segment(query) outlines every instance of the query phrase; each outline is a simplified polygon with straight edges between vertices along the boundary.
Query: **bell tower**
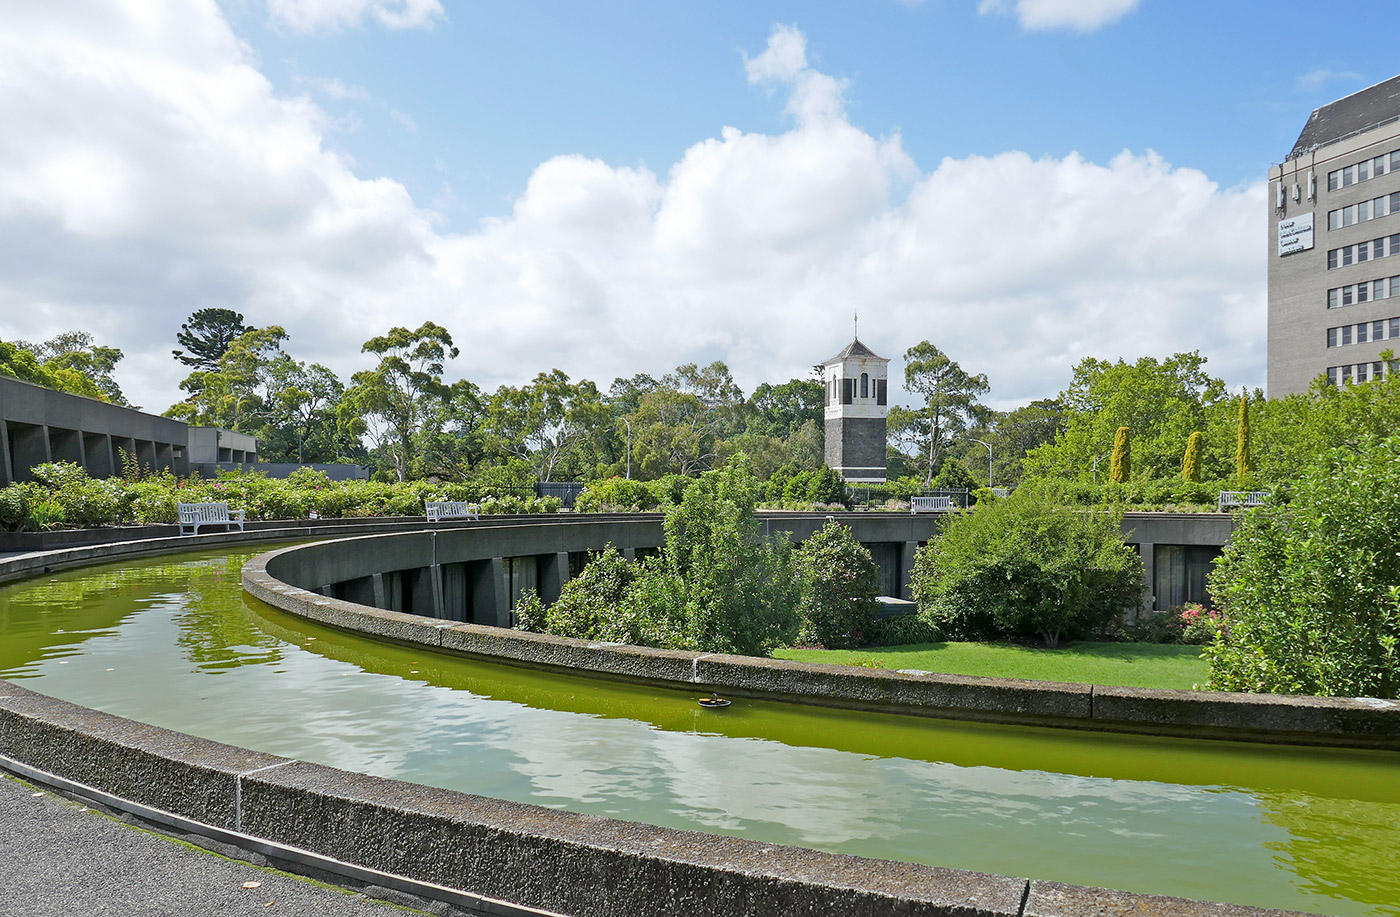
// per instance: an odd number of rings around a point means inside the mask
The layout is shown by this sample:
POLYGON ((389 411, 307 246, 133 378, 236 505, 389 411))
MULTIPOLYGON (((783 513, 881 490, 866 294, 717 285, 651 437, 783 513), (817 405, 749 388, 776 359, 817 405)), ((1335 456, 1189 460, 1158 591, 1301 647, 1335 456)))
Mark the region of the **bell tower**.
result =
POLYGON ((886 421, 888 409, 887 378, 889 359, 878 356, 855 337, 846 348, 822 363, 825 392, 825 463, 837 471, 850 483, 885 483, 887 476, 886 421))

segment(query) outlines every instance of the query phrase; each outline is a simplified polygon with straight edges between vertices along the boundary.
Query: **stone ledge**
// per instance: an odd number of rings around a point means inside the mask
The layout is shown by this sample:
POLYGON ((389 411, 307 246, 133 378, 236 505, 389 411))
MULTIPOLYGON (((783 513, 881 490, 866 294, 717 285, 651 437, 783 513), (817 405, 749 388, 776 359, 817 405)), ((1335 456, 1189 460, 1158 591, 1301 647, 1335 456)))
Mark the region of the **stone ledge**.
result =
POLYGON ((245 779, 243 790, 245 828, 275 841, 306 846, 379 869, 504 900, 582 917, 781 914, 796 917, 837 914, 865 917, 889 915, 1019 915, 1026 880, 848 856, 564 812, 348 773, 325 767, 300 763, 245 779))
POLYGON ((1106 727, 1123 726, 1149 727, 1165 733, 1204 737, 1237 738, 1242 736, 1268 741, 1315 745, 1341 745, 1355 747, 1400 748, 1400 701, 1368 698, 1342 698, 1162 690, 1106 686, 1094 686, 1093 719, 1106 727))
POLYGON ((240 774, 288 761, 288 759, 194 737, 85 708, 11 685, 8 693, 0 696, 0 753, 52 773, 155 808, 178 813, 210 825, 231 830, 237 826, 236 785, 240 774))
POLYGON ((1159 917, 1309 917, 1299 912, 1255 908, 1246 906, 1204 902, 1165 896, 1134 894, 1106 889, 1090 888, 1037 880, 1032 881, 1023 912, 1023 917, 1159 917))

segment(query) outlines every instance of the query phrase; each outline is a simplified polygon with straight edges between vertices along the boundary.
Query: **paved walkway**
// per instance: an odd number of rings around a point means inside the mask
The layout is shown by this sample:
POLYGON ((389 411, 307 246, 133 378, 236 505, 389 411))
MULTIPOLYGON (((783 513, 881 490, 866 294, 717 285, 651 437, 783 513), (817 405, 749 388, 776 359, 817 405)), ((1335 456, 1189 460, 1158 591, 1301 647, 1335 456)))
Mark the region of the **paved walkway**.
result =
MULTIPOLYGON (((7 917, 185 917, 241 917, 277 914, 318 917, 410 917, 414 911, 276 871, 225 858, 131 826, 5 774, 0 774, 0 915, 7 917)), ((452 913, 443 905, 434 905, 431 912, 452 913)))

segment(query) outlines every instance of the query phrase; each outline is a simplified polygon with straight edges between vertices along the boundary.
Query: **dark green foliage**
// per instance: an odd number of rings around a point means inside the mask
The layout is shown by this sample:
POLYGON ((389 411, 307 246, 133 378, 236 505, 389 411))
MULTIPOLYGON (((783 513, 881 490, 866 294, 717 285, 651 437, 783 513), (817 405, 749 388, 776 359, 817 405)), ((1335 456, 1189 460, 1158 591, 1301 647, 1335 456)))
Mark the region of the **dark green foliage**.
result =
POLYGON ((1221 639, 1206 650, 1211 666, 1211 687, 1224 690, 1395 698, 1400 690, 1400 438, 1363 438, 1355 447, 1332 450, 1304 474, 1294 490, 1291 505, 1272 504, 1237 514, 1237 528, 1210 578, 1211 592, 1225 616, 1221 639))
POLYGON ((943 463, 932 483, 932 487, 936 489, 965 489, 970 491, 978 487, 980 482, 960 459, 949 457, 943 463))
POLYGON ((805 643, 815 643, 827 648, 846 648, 859 645, 866 638, 878 608, 876 598, 880 582, 880 573, 868 550, 853 538, 849 528, 834 521, 826 524, 802 544, 796 553, 796 572, 801 591, 799 610, 803 623, 800 640, 805 643))
POLYGON ((516 629, 537 633, 543 633, 546 628, 546 609, 537 592, 533 589, 524 589, 513 610, 516 629))
POLYGON ((1065 506, 1059 494, 1025 484, 1009 497, 953 518, 942 535, 917 552, 912 587, 925 620, 951 639, 1038 635, 1051 647, 1062 637, 1087 633, 1105 624, 1124 609, 1136 605, 1142 589, 1142 564, 1136 553, 1123 542, 1117 514, 1104 511, 1084 511, 1065 506))
POLYGON ((610 544, 589 563, 581 574, 566 583, 559 598, 545 611, 543 630, 557 635, 585 639, 637 643, 648 643, 652 629, 625 608, 628 596, 640 573, 639 567, 625 558, 610 544))
POLYGON ((936 642, 942 639, 939 631, 923 617, 917 614, 905 614, 875 619, 867 632, 867 644, 874 646, 898 646, 936 642))
POLYGON ((703 651, 763 655, 791 641, 797 630, 797 590, 794 577, 791 545, 785 537, 764 538, 753 515, 761 485, 750 472, 746 456, 739 452, 724 468, 703 475, 688 486, 679 505, 666 507, 666 544, 660 556, 647 560, 631 600, 639 616, 649 616, 658 622, 657 638, 662 645, 703 651))
POLYGON ((173 350, 172 355, 181 362, 198 370, 214 371, 233 340, 251 329, 243 323, 243 315, 232 310, 219 308, 206 308, 195 311, 177 334, 177 342, 187 350, 173 350))

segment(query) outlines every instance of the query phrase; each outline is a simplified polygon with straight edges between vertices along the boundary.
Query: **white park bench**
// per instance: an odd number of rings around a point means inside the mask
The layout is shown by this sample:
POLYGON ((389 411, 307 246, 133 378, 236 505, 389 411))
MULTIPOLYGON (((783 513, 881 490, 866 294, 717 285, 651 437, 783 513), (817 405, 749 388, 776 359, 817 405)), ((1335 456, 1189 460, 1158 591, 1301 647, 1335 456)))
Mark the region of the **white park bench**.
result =
POLYGON ((950 496, 913 496, 911 500, 911 513, 949 511, 955 508, 954 499, 950 496))
POLYGON ((177 503, 177 511, 181 534, 198 534, 200 527, 211 525, 226 526, 230 532, 236 526, 239 531, 244 531, 244 510, 230 511, 227 502, 212 502, 210 503, 177 503))
POLYGON ((1255 492, 1223 491, 1219 493, 1218 504, 1218 511, 1223 512, 1229 507, 1243 507, 1247 508, 1261 506, 1265 504, 1269 495, 1269 492, 1255 492))
POLYGON ((479 520, 479 505, 465 502, 441 501, 425 501, 427 522, 437 522, 449 519, 466 519, 479 520))

